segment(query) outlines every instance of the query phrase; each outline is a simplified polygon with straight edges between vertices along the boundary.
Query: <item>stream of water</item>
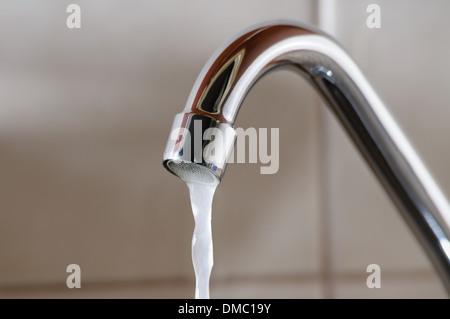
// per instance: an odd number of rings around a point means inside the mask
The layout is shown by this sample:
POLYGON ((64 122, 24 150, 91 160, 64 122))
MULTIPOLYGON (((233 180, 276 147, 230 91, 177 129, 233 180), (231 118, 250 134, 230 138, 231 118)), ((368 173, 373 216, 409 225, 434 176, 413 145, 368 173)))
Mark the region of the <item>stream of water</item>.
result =
POLYGON ((186 182, 189 189, 192 209, 195 222, 195 226, 192 241, 192 260, 196 278, 195 297, 197 299, 209 299, 209 284, 211 272, 213 265, 213 246, 211 226, 212 202, 217 185, 218 184, 205 184, 193 182, 186 182))

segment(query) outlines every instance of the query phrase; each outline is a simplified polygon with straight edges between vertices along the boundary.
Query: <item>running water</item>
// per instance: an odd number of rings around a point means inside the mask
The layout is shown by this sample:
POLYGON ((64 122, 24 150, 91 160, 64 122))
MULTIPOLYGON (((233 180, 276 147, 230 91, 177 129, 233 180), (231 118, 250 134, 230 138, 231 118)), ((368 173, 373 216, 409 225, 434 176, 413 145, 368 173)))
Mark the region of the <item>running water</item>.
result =
POLYGON ((195 299, 209 299, 209 286, 210 276, 213 264, 213 248, 211 226, 212 202, 215 190, 216 190, 217 184, 206 184, 191 182, 186 182, 189 189, 192 209, 195 222, 195 226, 192 241, 192 259, 196 278, 195 299))

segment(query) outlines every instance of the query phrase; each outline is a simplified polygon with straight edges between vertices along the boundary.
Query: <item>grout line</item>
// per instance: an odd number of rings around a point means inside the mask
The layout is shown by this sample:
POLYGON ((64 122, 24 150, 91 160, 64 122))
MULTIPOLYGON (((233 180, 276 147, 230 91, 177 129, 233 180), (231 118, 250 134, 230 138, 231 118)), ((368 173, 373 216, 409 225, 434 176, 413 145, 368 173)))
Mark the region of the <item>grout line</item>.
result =
POLYGON ((308 274, 299 274, 277 275, 270 275, 262 276, 264 275, 242 276, 233 276, 222 278, 212 279, 211 285, 217 284, 218 285, 229 285, 246 283, 247 284, 275 284, 273 283, 282 284, 287 284, 285 283, 293 284, 312 283, 320 281, 320 274, 314 273, 308 274))
MULTIPOLYGON (((250 276, 248 275, 234 276, 212 279, 211 281, 211 285, 215 284, 220 285, 224 284, 227 285, 246 283, 268 284, 279 283, 293 283, 297 284, 312 283, 322 283, 323 275, 320 273, 305 273, 303 274, 292 274, 270 275, 256 275, 250 276)), ((420 269, 416 270, 384 270, 382 273, 383 280, 416 281, 433 280, 437 278, 437 274, 433 271, 420 269)), ((351 271, 347 272, 333 273, 333 280, 341 282, 361 282, 365 284, 368 274, 365 272, 354 272, 351 271)))
MULTIPOLYGON (((195 279, 190 279, 182 277, 173 277, 171 278, 164 278, 146 279, 138 280, 140 279, 120 280, 83 280, 82 286, 83 285, 95 288, 109 288, 113 289, 119 287, 137 287, 150 285, 155 286, 166 286, 189 285, 195 285, 195 279)), ((50 282, 48 283, 37 283, 27 284, 23 283, 17 284, 6 284, 0 285, 0 291, 40 290, 42 289, 46 290, 59 289, 67 289, 66 283, 60 283, 50 282)))
POLYGON ((319 272, 321 276, 323 288, 324 298, 333 298, 333 291, 334 285, 332 249, 333 243, 333 229, 331 205, 330 173, 331 169, 329 161, 330 154, 329 143, 328 118, 324 108, 327 107, 319 100, 317 100, 318 114, 318 153, 319 159, 318 186, 319 196, 318 194, 319 218, 319 248, 320 268, 319 272))
POLYGON ((317 5, 318 9, 317 10, 317 14, 318 26, 330 35, 335 36, 337 30, 336 17, 336 0, 319 0, 317 5))
MULTIPOLYGON (((309 274, 266 275, 250 275, 234 276, 211 279, 211 287, 226 285, 224 286, 244 284, 291 284, 322 283, 322 274, 313 273, 309 274)), ((194 286, 195 282, 192 280, 181 278, 159 279, 152 279, 125 281, 119 281, 105 282, 97 281, 84 283, 84 288, 101 289, 137 288, 150 286, 154 287, 181 286, 194 286)), ((392 270, 382 272, 383 280, 409 281, 420 281, 433 280, 438 277, 434 272, 427 270, 392 270)), ((0 287, 0 291, 5 292, 12 292, 46 290, 68 290, 65 285, 49 283, 50 284, 16 285, 5 285, 0 287)), ((364 283, 367 277, 367 273, 355 272, 346 272, 334 275, 334 280, 343 283, 351 283, 360 282, 364 283)))
MULTIPOLYGON (((331 266, 330 260, 329 247, 330 241, 327 222, 328 222, 327 188, 327 174, 328 174, 326 157, 327 153, 327 141, 325 127, 326 125, 324 115, 323 106, 319 96, 315 95, 313 101, 314 106, 313 118, 314 125, 313 130, 317 138, 313 141, 316 147, 317 163, 316 172, 317 170, 317 212, 318 226, 317 236, 312 239, 318 241, 318 249, 319 267, 317 275, 317 279, 320 284, 321 293, 323 298, 329 299, 333 296, 332 289, 331 266)), ((314 1, 311 5, 311 11, 312 21, 316 26, 321 27, 324 10, 322 0, 314 1)))
MULTIPOLYGON (((328 106, 317 96, 318 120, 318 128, 319 184, 319 216, 320 250, 320 268, 324 297, 328 299, 335 297, 334 290, 335 284, 333 249, 334 237, 333 204, 333 185, 331 175, 333 169, 331 157, 333 156, 332 143, 332 136, 330 130, 331 119, 328 110, 328 106)), ((330 34, 334 34, 336 30, 335 11, 336 2, 333 0, 319 0, 317 7, 317 23, 319 27, 330 34)))
MULTIPOLYGON (((318 282, 320 282, 322 297, 329 299, 333 297, 333 284, 330 249, 331 239, 329 230, 330 226, 329 222, 330 208, 328 204, 329 201, 328 196, 329 192, 328 181, 329 168, 328 170, 328 137, 326 115, 323 109, 325 105, 316 93, 313 100, 314 107, 313 120, 314 123, 313 130, 317 137, 314 141, 316 149, 317 161, 317 196, 316 198, 317 202, 318 236, 312 239, 318 241, 318 249, 319 267, 317 275, 318 282)), ((329 21, 325 13, 325 4, 322 0, 318 0, 311 3, 311 12, 312 22, 321 29, 325 21, 329 21)))

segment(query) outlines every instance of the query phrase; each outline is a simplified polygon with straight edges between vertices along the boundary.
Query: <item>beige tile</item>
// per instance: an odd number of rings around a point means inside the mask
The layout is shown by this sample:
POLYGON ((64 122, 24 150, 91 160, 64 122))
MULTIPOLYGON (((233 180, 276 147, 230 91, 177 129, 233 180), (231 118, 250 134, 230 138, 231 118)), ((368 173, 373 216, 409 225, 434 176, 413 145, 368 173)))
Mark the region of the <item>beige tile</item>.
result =
MULTIPOLYGON (((440 37, 444 34, 448 34, 450 30, 446 12, 450 9, 449 4, 443 1, 427 6, 418 1, 401 2, 375 1, 381 8, 382 28, 370 30, 365 25, 367 14, 365 8, 371 2, 351 1, 336 7, 337 38, 354 58, 400 125, 446 194, 450 195, 450 172, 447 167, 450 150, 447 137, 450 133, 447 122, 449 113, 446 93, 448 81, 445 73, 437 70, 450 69, 450 64, 447 58, 450 52, 450 45, 440 37)), ((378 183, 339 127, 332 122, 331 127, 331 181, 333 192, 331 200, 333 219, 333 247, 334 267, 338 272, 359 271, 371 263, 377 263, 385 269, 396 270, 432 270, 431 265, 415 239, 378 183)))
MULTIPOLYGON (((309 22, 311 18, 311 1, 284 0, 274 5, 258 1, 239 2, 239 11, 235 1, 224 3, 203 1, 187 4, 183 1, 167 3, 141 2, 126 6, 118 1, 79 1, 82 11, 82 29, 69 31, 65 25, 66 1, 56 6, 47 0, 28 9, 12 1, 0 4, 0 37, 4 40, 0 54, 0 150, 2 160, 0 186, 0 285, 65 284, 67 264, 78 263, 82 271, 82 283, 183 278, 193 279, 190 250, 193 225, 187 190, 183 183, 163 170, 161 163, 162 154, 174 115, 182 110, 192 85, 202 66, 217 47, 236 32, 252 24, 272 18, 293 18, 309 22)), ((312 93, 298 77, 283 72, 259 83, 246 102, 238 123, 258 127, 278 127, 283 140, 280 171, 275 176, 259 176, 257 166, 231 168, 217 193, 214 205, 214 234, 216 265, 214 271, 217 276, 302 272, 312 272, 318 265, 316 231, 317 198, 314 111, 310 104, 312 93), (274 120, 273 108, 278 110, 274 120)))
POLYGON ((289 273, 314 273, 319 267, 318 200, 318 172, 317 149, 315 143, 316 135, 314 106, 311 102, 312 92, 300 78, 294 74, 280 72, 272 74, 258 83, 243 105, 237 125, 244 128, 251 127, 280 127, 280 169, 275 175, 259 175, 259 165, 251 164, 231 164, 222 184, 218 186, 213 215, 213 229, 215 236, 215 265, 214 272, 219 276, 238 276, 289 273), (271 110, 275 107, 283 109, 274 119, 271 110))
POLYGON ((450 148, 447 142, 448 126, 446 120, 448 116, 447 97, 448 82, 444 70, 448 70, 450 63, 447 58, 450 51, 450 43, 441 40, 443 35, 450 33, 450 25, 446 14, 450 9, 450 3, 443 1, 437 1, 432 5, 423 6, 421 1, 378 1, 382 12, 382 25, 380 29, 369 29, 364 26, 366 15, 365 8, 370 1, 351 1, 337 8, 338 39, 350 52, 389 109, 440 185, 446 195, 450 197, 450 173, 447 167, 447 160, 450 155, 450 148))
POLYGON ((409 229, 373 174, 347 139, 338 128, 333 139, 335 154, 334 170, 331 176, 333 180, 332 214, 333 232, 332 255, 334 259, 333 269, 338 272, 359 271, 364 270, 368 265, 373 263, 378 264, 385 269, 393 270, 402 269, 431 269, 430 264, 417 240, 409 229))

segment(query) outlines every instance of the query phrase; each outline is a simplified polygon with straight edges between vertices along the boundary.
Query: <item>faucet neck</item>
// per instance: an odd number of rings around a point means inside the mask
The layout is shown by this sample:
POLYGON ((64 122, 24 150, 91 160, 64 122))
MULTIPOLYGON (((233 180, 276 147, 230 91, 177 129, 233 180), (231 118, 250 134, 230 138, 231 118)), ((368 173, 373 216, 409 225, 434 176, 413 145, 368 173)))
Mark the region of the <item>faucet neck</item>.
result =
MULTIPOLYGON (((276 22, 258 26, 237 36, 212 56, 199 75, 192 90, 183 113, 212 119, 215 126, 222 124, 232 128, 243 101, 251 88, 262 76, 277 68, 288 68, 295 71, 307 79, 338 118, 397 206, 408 223, 418 236, 443 279, 450 293, 450 206, 412 147, 362 73, 346 52, 333 40, 323 33, 301 25, 276 22)), ((165 165, 178 157, 186 139, 178 139, 178 144, 169 142, 164 157, 165 165)), ((215 163, 197 162, 195 158, 183 159, 207 167, 213 167, 215 163)), ((221 179, 225 168, 225 162, 219 177, 221 179)), ((229 147, 233 148, 233 143, 229 143, 229 147)))

